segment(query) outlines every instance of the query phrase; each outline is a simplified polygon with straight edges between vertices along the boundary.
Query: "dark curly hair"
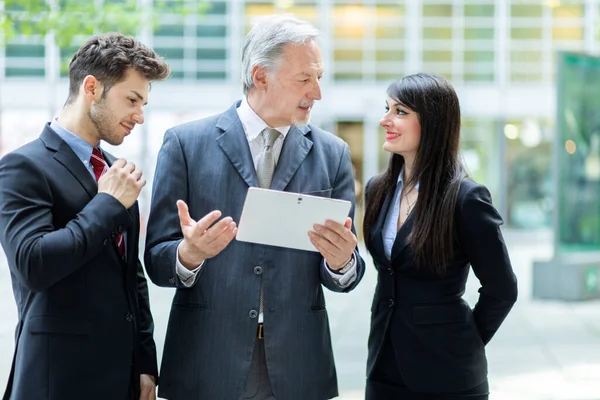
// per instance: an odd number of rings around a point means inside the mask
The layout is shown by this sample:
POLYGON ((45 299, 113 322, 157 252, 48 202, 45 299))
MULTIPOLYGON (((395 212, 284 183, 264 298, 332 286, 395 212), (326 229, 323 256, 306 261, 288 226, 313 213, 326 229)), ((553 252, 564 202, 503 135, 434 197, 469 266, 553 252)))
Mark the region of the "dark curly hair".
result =
POLYGON ((170 69, 167 63, 153 50, 132 37, 126 36, 119 33, 109 33, 95 36, 86 41, 74 55, 69 65, 69 93, 66 104, 72 103, 77 97, 81 84, 86 76, 92 75, 104 85, 104 95, 114 85, 124 80, 125 75, 130 68, 135 70, 151 82, 166 79, 170 73, 170 69))

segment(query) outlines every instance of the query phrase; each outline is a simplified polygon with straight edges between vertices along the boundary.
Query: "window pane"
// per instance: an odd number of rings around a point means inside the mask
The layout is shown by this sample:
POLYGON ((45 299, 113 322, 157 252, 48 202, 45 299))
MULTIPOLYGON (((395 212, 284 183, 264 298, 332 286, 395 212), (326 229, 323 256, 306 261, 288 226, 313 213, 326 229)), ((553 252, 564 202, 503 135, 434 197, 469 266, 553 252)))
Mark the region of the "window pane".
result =
MULTIPOLYGON (((494 28, 465 28, 464 33, 464 38, 467 40, 489 40, 494 39, 494 28)), ((493 25, 493 20, 489 22, 493 25)))
POLYGON ((338 5, 334 6, 334 24, 333 33, 335 38, 354 39, 363 39, 365 32, 365 25, 368 19, 368 9, 361 5, 356 5, 351 4, 347 5, 338 5))
POLYGON ((376 39, 404 39, 405 35, 405 28, 402 26, 377 26, 375 29, 376 39))
POLYGON ((197 59, 200 60, 222 60, 226 59, 226 55, 227 53, 225 49, 202 49, 202 48, 197 50, 197 59))
POLYGON ((452 17, 452 4, 424 4, 423 7, 423 17, 452 17))
POLYGON ((45 77, 45 71, 43 68, 39 69, 33 69, 17 68, 7 67, 5 71, 5 76, 8 77, 45 77))
POLYGON ((553 27, 552 30, 552 40, 583 40, 584 33, 582 27, 553 27))
POLYGON ((155 36, 174 37, 180 37, 184 35, 184 26, 182 25, 160 25, 156 31, 155 36))
POLYGON ((584 6, 580 4, 563 4, 552 8, 552 14, 553 18, 582 18, 584 15, 584 6))
POLYGON ((541 40, 543 35, 541 27, 537 28, 511 28, 511 38, 519 40, 541 40))
POLYGON ((402 50, 379 50, 375 52, 375 58, 377 62, 382 61, 404 61, 405 57, 405 52, 402 50))
POLYGON ((528 4, 512 4, 511 7, 511 17, 526 17, 531 18, 538 17, 542 17, 543 13, 543 5, 539 4, 540 5, 528 4))
POLYGON ((424 27, 422 34, 424 39, 436 39, 441 40, 448 39, 452 39, 452 27, 443 27, 439 28, 435 27, 424 27))
MULTIPOLYGON (((208 14, 225 15, 227 11, 227 5, 225 2, 217 1, 205 1, 205 3, 209 5, 206 9, 205 13, 208 14)), ((202 4, 202 2, 199 3, 202 4)))
POLYGON ((464 5, 464 15, 467 17, 494 17, 494 4, 472 4, 470 5, 464 5))
POLYGON ((226 26, 220 25, 205 25, 199 24, 196 29, 198 37, 225 37, 227 31, 226 26))
POLYGON ((423 51, 423 61, 426 62, 451 62, 452 60, 452 51, 423 51))
POLYGON ((158 54, 167 59, 183 59, 184 57, 184 50, 181 48, 172 48, 168 47, 170 48, 154 48, 157 54, 158 54))
POLYGON ((511 51, 510 55, 511 61, 516 62, 542 62, 543 55, 541 51, 511 51))
POLYGON ((339 50, 339 49, 334 51, 334 59, 337 61, 362 61, 363 56, 363 52, 362 49, 352 50, 339 50))
POLYGON ((465 82, 493 82, 494 80, 494 75, 493 71, 488 73, 464 73, 463 78, 465 82))
POLYGON ((226 74, 225 71, 198 71, 197 74, 197 79, 202 80, 222 80, 226 78, 226 74))
POLYGON ((483 62, 481 61, 489 62, 493 62, 494 60, 494 52, 492 51, 465 51, 464 56, 464 61, 467 62, 483 62))
POLYGON ((7 44, 5 50, 6 57, 38 57, 43 58, 45 55, 45 47, 43 44, 37 45, 31 45, 11 44, 7 44))

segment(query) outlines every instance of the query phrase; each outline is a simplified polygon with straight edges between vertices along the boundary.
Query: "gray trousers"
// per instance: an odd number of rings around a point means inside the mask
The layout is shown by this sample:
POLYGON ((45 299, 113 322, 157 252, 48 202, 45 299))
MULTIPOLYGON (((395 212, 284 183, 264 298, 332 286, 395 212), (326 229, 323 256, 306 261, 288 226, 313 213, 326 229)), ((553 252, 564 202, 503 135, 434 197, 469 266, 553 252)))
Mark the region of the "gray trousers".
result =
POLYGON ((251 399, 254 400, 275 400, 268 374, 264 345, 264 340, 260 339, 256 339, 250 368, 245 386, 244 393, 241 400, 251 399))

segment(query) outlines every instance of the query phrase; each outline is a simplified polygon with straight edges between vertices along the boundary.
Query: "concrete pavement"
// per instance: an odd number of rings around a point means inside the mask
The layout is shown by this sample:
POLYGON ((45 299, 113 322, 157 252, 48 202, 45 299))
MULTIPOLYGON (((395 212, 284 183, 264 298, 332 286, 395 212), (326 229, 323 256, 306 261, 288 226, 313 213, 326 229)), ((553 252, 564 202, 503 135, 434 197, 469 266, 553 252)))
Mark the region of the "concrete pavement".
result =
MULTIPOLYGON (((580 303, 568 303, 548 301, 535 301, 531 299, 531 264, 534 259, 549 259, 552 253, 552 235, 548 232, 530 232, 506 231, 505 235, 513 264, 519 280, 520 296, 517 304, 498 333, 487 347, 491 393, 490 400, 600 400, 600 301, 580 303)), ((370 304, 376 278, 375 272, 367 255, 369 267, 364 280, 355 291, 349 294, 326 293, 326 298, 330 319, 341 394, 339 398, 343 400, 355 400, 363 398, 367 338, 369 326, 370 304)), ((16 313, 8 270, 4 257, 0 252, 0 391, 4 390, 12 356, 14 327, 16 322, 16 313)), ((151 302, 156 324, 155 336, 160 360, 173 290, 160 288, 150 284, 151 302)), ((476 303, 478 283, 475 277, 470 278, 466 297, 470 304, 476 303)))

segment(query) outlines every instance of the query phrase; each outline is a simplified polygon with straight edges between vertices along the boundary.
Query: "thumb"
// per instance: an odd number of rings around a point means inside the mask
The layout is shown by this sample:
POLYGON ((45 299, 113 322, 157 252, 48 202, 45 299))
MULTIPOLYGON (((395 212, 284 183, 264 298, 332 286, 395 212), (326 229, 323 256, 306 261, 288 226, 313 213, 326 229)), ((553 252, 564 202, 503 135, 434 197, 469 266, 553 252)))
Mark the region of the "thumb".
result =
POLYGON ((186 203, 182 200, 178 200, 176 203, 178 210, 178 214, 181 226, 190 226, 194 224, 196 222, 190 217, 189 213, 189 209, 186 203))
POLYGON ((344 225, 346 228, 350 230, 352 228, 352 224, 353 222, 351 218, 349 217, 348 216, 344 225))

